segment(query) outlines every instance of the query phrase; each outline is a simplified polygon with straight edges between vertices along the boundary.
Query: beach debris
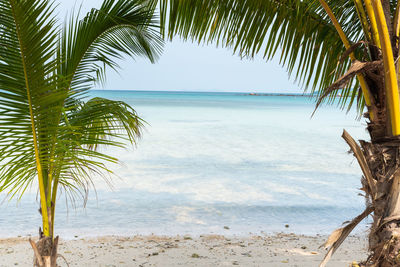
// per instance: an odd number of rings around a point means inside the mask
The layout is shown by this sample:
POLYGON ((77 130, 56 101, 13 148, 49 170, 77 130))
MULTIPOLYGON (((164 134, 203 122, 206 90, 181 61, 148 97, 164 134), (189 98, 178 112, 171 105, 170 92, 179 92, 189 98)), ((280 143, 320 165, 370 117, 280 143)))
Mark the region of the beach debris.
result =
POLYGON ((163 249, 176 248, 178 247, 178 245, 171 242, 165 242, 165 243, 160 245, 160 247, 165 248, 163 249))
POLYGON ((289 224, 285 224, 285 228, 289 228, 289 224))
POLYGON ((239 265, 239 262, 238 261, 234 261, 233 260, 232 265, 239 265))
POLYGON ((304 250, 308 248, 305 246, 301 246, 301 250, 302 248, 304 250))
POLYGON ((289 261, 287 260, 282 260, 281 263, 289 263, 289 261))
POLYGON ((247 251, 249 252, 241 253, 241 255, 249 257, 252 257, 251 252, 252 251, 247 251))
POLYGON ((227 226, 222 227, 227 230, 231 229, 227 226))
POLYGON ((188 236, 184 236, 184 240, 193 240, 192 237, 188 236))
POLYGON ((199 254, 195 253, 194 253, 190 256, 193 258, 200 258, 199 254))

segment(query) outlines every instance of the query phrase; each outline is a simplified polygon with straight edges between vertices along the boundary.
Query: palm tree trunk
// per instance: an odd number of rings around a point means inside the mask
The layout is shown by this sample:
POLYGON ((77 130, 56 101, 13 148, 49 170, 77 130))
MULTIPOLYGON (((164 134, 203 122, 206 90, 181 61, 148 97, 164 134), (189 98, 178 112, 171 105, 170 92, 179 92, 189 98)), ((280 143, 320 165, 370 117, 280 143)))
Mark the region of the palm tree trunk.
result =
POLYGON ((363 189, 367 195, 367 200, 374 210, 373 215, 373 222, 369 236, 369 245, 370 257, 362 266, 377 266, 381 267, 400 266, 400 167, 400 137, 391 137, 372 142, 360 141, 363 153, 371 174, 372 174, 375 191, 374 193, 364 174, 362 181, 363 189))
POLYGON ((58 242, 59 238, 58 235, 53 241, 53 238, 44 236, 40 228, 39 230, 39 239, 36 243, 29 239, 29 241, 34 251, 34 267, 57 267, 56 260, 57 262, 58 248, 58 242))
POLYGON ((360 266, 367 267, 383 267, 400 266, 400 136, 391 137, 387 137, 387 125, 370 123, 368 128, 372 142, 360 141, 360 147, 348 133, 344 130, 343 137, 349 145, 358 161, 363 172, 362 182, 362 189, 365 193, 367 206, 373 209, 373 221, 369 235, 369 245, 368 249, 371 254, 365 262, 360 263, 360 266))

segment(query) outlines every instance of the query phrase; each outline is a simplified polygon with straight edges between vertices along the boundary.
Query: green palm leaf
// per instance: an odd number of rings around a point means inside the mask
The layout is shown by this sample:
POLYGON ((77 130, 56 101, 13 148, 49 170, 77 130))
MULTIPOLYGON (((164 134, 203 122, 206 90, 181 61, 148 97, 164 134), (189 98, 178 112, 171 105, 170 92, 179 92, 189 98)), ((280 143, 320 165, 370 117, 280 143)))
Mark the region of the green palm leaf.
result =
POLYGON ((59 55, 61 63, 59 67, 59 74, 65 78, 67 82, 66 85, 72 90, 80 90, 91 86, 93 82, 100 81, 104 78, 105 71, 105 67, 116 69, 118 65, 115 59, 121 59, 125 54, 132 57, 143 56, 149 58, 151 62, 155 61, 162 50, 162 42, 157 29, 157 23, 153 18, 154 6, 143 4, 147 2, 140 0, 138 1, 106 0, 98 10, 92 9, 81 21, 74 18, 64 27, 60 41, 59 55))
MULTIPOLYGON (((160 0, 162 27, 165 35, 171 39, 176 35, 194 41, 207 43, 211 42, 231 48, 236 53, 242 57, 253 57, 259 54, 268 59, 276 56, 279 50, 281 64, 287 67, 288 73, 294 77, 305 89, 318 96, 323 95, 326 88, 346 72, 350 65, 350 60, 339 63, 345 49, 330 19, 317 0, 285 0, 281 1, 273 0, 220 0, 214 1, 192 0, 160 0)), ((353 1, 336 0, 327 1, 343 27, 344 31, 353 43, 363 39, 362 27, 358 19, 353 1)), ((340 104, 351 106, 357 98, 358 88, 353 82, 342 90, 340 104)), ((359 61, 368 56, 359 48, 356 52, 359 61)), ((327 98, 330 102, 334 101, 338 92, 334 91, 327 98)), ((362 106, 362 99, 358 99, 360 109, 362 106)))
MULTIPOLYGON (((51 92, 55 84, 52 74, 56 68, 53 56, 55 52, 57 33, 53 27, 55 22, 52 14, 53 10, 50 1, 11 1, 1 1, 0 7, 2 14, 0 22, 2 31, 0 43, 2 59, 0 63, 0 90, 1 124, 8 127, 2 127, 0 134, 3 137, 0 150, 6 163, 0 170, 4 181, 0 189, 7 187, 16 190, 24 191, 26 187, 37 174, 41 196, 45 196, 46 171, 42 166, 47 164, 47 150, 50 145, 49 138, 57 127, 52 115, 60 106, 58 89, 51 92)), ((43 200, 42 203, 44 231, 48 231, 47 216, 43 200)))
POLYGON ((126 56, 135 57, 144 56, 154 63, 162 49, 158 23, 154 18, 155 5, 143 0, 106 0, 98 10, 92 9, 81 21, 73 14, 70 21, 62 27, 58 26, 53 14, 54 10, 52 2, 45 0, 0 0, 0 91, 0 192, 7 192, 9 197, 20 196, 38 179, 44 232, 45 236, 53 236, 55 205, 60 185, 73 200, 79 195, 86 201, 89 188, 94 187, 91 178, 93 174, 98 174, 107 179, 111 171, 106 162, 117 163, 117 159, 97 150, 99 146, 124 147, 130 143, 135 144, 140 136, 143 122, 129 105, 121 102, 97 98, 87 100, 87 91, 96 83, 104 80, 106 67, 118 69, 118 60, 126 56))
POLYGON ((74 184, 73 190, 78 189, 80 195, 86 196, 89 189, 93 185, 90 173, 94 173, 102 175, 102 177, 107 178, 107 176, 102 174, 102 171, 110 172, 104 164, 105 161, 117 163, 117 159, 97 151, 98 146, 102 146, 125 147, 127 142, 134 144, 141 135, 141 130, 143 127, 143 120, 138 117, 135 111, 129 106, 123 102, 119 101, 114 101, 101 98, 93 98, 87 102, 76 105, 76 109, 64 115, 63 122, 66 126, 63 130, 61 140, 67 140, 60 144, 63 148, 56 153, 55 166, 61 166, 59 180, 66 191, 71 191, 70 195, 74 194, 70 189, 70 185, 74 184), (57 164, 59 160, 63 164, 57 164))

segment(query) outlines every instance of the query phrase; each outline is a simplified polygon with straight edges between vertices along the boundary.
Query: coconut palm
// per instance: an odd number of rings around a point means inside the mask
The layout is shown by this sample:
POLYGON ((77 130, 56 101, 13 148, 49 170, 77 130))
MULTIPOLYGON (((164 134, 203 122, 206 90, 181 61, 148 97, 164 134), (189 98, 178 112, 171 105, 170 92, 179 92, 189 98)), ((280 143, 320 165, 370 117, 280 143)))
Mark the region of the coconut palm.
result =
POLYGON ((158 29, 158 22, 153 19, 154 6, 143 0, 105 0, 99 9, 92 9, 83 19, 79 19, 79 13, 75 13, 63 24, 59 24, 54 15, 55 4, 48 0, 0 0, 0 191, 11 197, 20 198, 29 187, 37 186, 39 192, 42 227, 38 244, 31 241, 35 254, 37 266, 56 266, 58 236, 54 238, 55 211, 59 192, 63 190, 71 201, 81 197, 86 201, 88 191, 93 185, 92 177, 96 173, 109 180, 110 171, 105 164, 109 162, 116 163, 118 159, 97 150, 99 146, 125 147, 129 143, 134 144, 140 136, 143 123, 133 108, 122 102, 98 98, 88 99, 87 91, 96 83, 104 81, 106 68, 118 69, 117 60, 125 56, 135 57, 139 56, 146 57, 153 63, 160 53, 162 45, 158 29))
POLYGON ((318 105, 322 103, 338 103, 340 107, 349 109, 356 104, 360 115, 365 111, 365 115, 371 140, 357 142, 345 131, 343 135, 357 159, 363 172, 362 185, 367 204, 365 211, 345 226, 333 233, 325 245, 330 249, 321 266, 323 266, 354 227, 371 213, 373 221, 369 237, 369 245, 370 257, 359 266, 400 266, 400 240, 398 236, 400 229, 400 113, 398 84, 400 80, 399 64, 400 1, 378 0, 249 0, 160 0, 160 6, 165 35, 170 38, 179 35, 183 38, 199 42, 213 42, 230 48, 242 57, 251 57, 261 53, 267 60, 277 55, 290 74, 294 76, 305 88, 318 97, 318 105))

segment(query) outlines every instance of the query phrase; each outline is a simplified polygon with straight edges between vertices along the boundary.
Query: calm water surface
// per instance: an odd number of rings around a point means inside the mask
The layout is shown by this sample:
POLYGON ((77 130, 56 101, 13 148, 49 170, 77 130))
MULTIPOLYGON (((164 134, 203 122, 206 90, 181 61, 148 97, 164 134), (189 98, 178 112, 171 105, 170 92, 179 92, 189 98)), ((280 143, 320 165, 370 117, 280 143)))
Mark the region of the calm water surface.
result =
MULTIPOLYGON (((363 211, 364 200, 359 194, 361 172, 352 156, 347 153, 348 147, 340 136, 344 128, 357 139, 367 139, 364 122, 355 120, 355 111, 348 114, 334 107, 322 107, 311 120, 314 102, 307 97, 279 96, 250 96, 245 94, 113 91, 93 91, 91 95, 126 101, 147 121, 148 126, 136 149, 108 151, 124 163, 120 166, 112 166, 117 176, 114 180, 114 187, 111 191, 104 182, 98 180, 97 197, 92 190, 86 210, 79 206, 76 210, 66 207, 64 195, 60 196, 56 225, 56 231, 65 237, 115 234, 120 235, 143 234, 194 234, 214 233, 230 235, 235 234, 287 232, 310 234, 326 234, 363 211), (229 231, 223 228, 229 226, 229 231)), ((18 203, 14 200, 0 205, 0 236, 10 236, 35 234, 41 222, 37 209, 36 192, 32 191, 18 203)), ((365 222, 357 231, 364 231, 367 227, 365 222)))

